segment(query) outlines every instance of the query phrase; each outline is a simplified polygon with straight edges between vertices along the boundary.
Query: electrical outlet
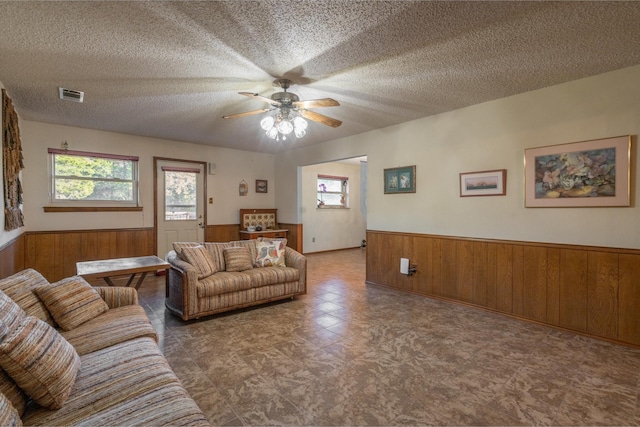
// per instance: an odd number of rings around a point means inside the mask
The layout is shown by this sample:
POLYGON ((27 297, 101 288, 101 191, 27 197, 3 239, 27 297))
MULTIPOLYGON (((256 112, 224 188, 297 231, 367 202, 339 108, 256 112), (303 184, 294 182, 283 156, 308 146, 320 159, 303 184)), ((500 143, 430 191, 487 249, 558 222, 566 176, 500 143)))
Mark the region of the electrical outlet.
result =
POLYGON ((314 236, 312 239, 313 244, 314 242, 315 244, 316 239, 314 236))

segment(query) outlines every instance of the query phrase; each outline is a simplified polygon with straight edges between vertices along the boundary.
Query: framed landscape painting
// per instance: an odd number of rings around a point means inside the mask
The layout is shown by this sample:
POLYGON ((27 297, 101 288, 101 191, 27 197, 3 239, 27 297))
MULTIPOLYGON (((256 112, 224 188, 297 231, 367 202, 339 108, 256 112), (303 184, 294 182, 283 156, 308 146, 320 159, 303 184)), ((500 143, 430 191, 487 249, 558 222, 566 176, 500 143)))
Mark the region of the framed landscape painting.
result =
POLYGON ((416 193, 416 165, 412 166, 408 166, 384 169, 384 194, 410 193, 416 193))
POLYGON ((528 149, 525 150, 525 207, 593 207, 630 206, 630 161, 631 139, 630 135, 610 138, 528 149))
POLYGON ((481 196, 485 196, 506 195, 506 169, 501 169, 499 170, 482 171, 465 173, 460 173, 460 197, 481 196))

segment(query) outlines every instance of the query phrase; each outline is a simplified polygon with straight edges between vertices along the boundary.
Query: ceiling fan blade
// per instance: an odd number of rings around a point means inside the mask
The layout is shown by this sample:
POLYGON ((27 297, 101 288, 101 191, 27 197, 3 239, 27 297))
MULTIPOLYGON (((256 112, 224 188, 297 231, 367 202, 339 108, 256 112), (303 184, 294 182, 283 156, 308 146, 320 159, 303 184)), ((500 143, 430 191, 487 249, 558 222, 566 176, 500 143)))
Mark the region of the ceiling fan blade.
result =
POLYGON ((312 111, 304 110, 300 110, 299 112, 301 116, 307 119, 329 126, 336 128, 342 124, 342 121, 328 117, 324 115, 312 111))
POLYGON ((265 108, 267 109, 263 109, 251 111, 240 113, 228 115, 223 116, 224 119, 235 118, 258 114, 266 112, 271 111, 271 108, 265 108))
POLYGON ((331 98, 326 98, 322 99, 310 100, 293 102, 293 105, 299 108, 305 109, 312 108, 339 106, 339 102, 331 98))
POLYGON ((246 92, 237 92, 241 95, 260 100, 275 106, 279 106, 282 104, 278 101, 276 101, 266 97, 260 95, 256 93, 246 92))

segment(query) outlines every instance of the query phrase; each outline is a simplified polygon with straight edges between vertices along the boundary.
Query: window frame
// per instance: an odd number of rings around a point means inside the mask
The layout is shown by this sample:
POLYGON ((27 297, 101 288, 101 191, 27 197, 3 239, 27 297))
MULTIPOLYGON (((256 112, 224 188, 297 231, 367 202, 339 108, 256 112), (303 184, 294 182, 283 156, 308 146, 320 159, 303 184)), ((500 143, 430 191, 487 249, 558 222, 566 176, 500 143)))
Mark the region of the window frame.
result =
POLYGON ((318 174, 316 181, 316 205, 317 209, 349 209, 349 178, 344 176, 337 176, 321 174, 318 174), (338 194, 344 196, 344 204, 340 205, 330 205, 320 204, 320 194, 338 194), (324 180, 341 181, 341 186, 342 190, 338 192, 336 191, 326 191, 324 192, 319 190, 319 180, 324 180))
POLYGON ((49 161, 49 171, 48 175, 49 183, 49 201, 51 206, 44 210, 49 212, 62 211, 76 208, 80 211, 82 208, 112 210, 122 209, 127 210, 132 208, 136 210, 141 209, 139 202, 139 157, 135 156, 81 151, 50 148, 48 149, 49 161), (114 179, 99 179, 100 181, 125 182, 132 182, 132 200, 74 200, 56 199, 55 192, 56 178, 67 179, 71 177, 65 176, 55 176, 55 161, 56 155, 66 155, 80 157, 100 158, 112 160, 120 160, 131 161, 132 165, 132 180, 114 179))

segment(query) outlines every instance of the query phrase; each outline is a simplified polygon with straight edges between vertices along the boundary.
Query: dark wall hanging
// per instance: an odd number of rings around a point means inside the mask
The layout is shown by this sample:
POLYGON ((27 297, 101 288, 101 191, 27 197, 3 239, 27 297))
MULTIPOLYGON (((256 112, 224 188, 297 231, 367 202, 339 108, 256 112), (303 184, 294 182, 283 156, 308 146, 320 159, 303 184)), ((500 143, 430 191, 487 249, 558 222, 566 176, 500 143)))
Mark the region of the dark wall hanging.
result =
POLYGON ((24 226, 24 219, 22 211, 20 207, 23 203, 22 188, 19 175, 21 170, 24 168, 17 113, 14 110, 11 99, 7 96, 5 89, 2 89, 2 110, 3 114, 2 129, 3 165, 4 201, 5 223, 4 230, 9 231, 24 226))

